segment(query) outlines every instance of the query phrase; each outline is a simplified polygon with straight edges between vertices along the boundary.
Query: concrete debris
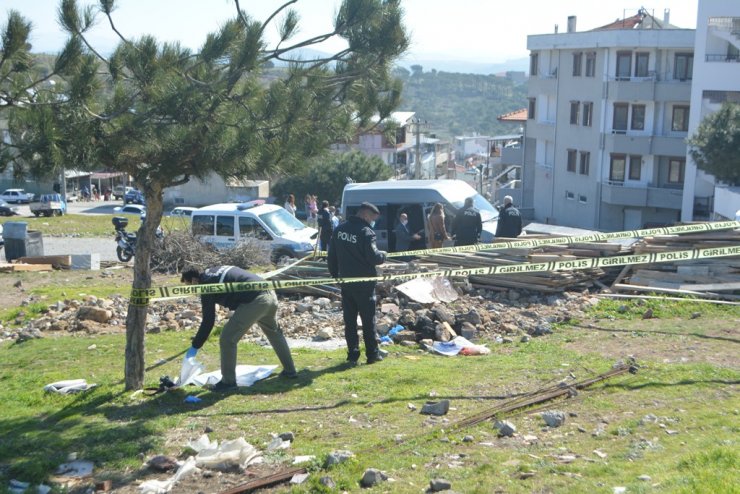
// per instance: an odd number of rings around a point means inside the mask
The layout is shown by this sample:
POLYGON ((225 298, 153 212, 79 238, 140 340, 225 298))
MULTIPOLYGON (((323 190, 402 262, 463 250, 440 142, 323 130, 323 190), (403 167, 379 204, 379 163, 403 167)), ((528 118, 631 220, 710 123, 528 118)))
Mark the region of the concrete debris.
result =
POLYGON ((498 431, 501 436, 509 437, 513 436, 516 431, 516 426, 512 423, 508 421, 496 421, 494 426, 498 431))
POLYGON ((422 414, 429 415, 441 416, 446 415, 449 410, 449 406, 450 404, 449 400, 442 400, 438 402, 427 402, 424 404, 420 413, 422 414))
POLYGON ((566 417, 562 411, 555 411, 547 411, 542 413, 542 417, 548 427, 554 428, 559 427, 564 424, 566 417))
POLYGON ((327 467, 343 463, 353 457, 354 455, 351 451, 343 450, 339 450, 329 453, 327 456, 324 466, 327 467))
POLYGON ((430 490, 433 492, 437 492, 451 489, 451 482, 447 480, 441 478, 438 478, 430 480, 430 490))
POLYGON ((377 469, 369 468, 364 473, 360 483, 364 487, 371 487, 383 481, 385 481, 389 478, 384 473, 377 469))

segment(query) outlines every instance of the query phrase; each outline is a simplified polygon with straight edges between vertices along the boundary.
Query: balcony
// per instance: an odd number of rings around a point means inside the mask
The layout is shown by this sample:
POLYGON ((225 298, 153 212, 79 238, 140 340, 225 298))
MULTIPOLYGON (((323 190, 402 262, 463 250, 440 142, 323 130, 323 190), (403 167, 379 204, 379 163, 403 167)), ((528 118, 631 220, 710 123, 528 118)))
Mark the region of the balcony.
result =
POLYGON ((608 99, 618 101, 653 101, 655 92, 655 75, 648 77, 615 78, 609 81, 607 87, 608 99))
POLYGON ((635 207, 650 207, 680 210, 682 205, 682 189, 678 188, 664 188, 626 185, 622 182, 617 182, 610 181, 601 183, 602 202, 609 204, 620 206, 635 207))
POLYGON ((523 164, 523 147, 515 148, 510 148, 504 147, 501 151, 501 163, 507 165, 519 165, 523 164))
POLYGON ((655 88, 654 98, 656 102, 673 102, 690 101, 691 93, 691 81, 669 80, 671 81, 660 81, 656 83, 655 88))
POLYGON ((605 149, 610 152, 616 152, 620 153, 646 155, 651 154, 651 136, 647 135, 641 135, 627 134, 626 131, 614 131, 610 134, 605 134, 605 149))
POLYGON ((687 149, 685 137, 667 136, 653 136, 652 141, 651 152, 648 154, 671 156, 682 156, 686 155, 687 149))
POLYGON ((527 125, 527 137, 542 140, 554 141, 555 136, 555 126, 554 122, 539 121, 533 120, 528 120, 527 125))

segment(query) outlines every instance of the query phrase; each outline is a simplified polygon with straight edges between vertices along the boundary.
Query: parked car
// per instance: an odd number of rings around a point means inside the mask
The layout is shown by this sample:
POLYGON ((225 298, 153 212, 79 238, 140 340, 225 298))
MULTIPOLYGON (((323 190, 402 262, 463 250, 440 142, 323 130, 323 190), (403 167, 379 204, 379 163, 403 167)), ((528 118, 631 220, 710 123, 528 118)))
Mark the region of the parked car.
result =
POLYGON ((122 198, 129 192, 136 189, 133 188, 135 187, 120 185, 115 185, 112 190, 112 194, 114 198, 118 200, 122 198))
POLYGON ((188 207, 180 206, 182 207, 177 207, 173 208, 169 215, 172 216, 188 217, 192 215, 192 213, 196 208, 192 207, 188 207))
POLYGON ((7 189, 0 195, 0 199, 1 199, 10 203, 14 203, 18 204, 25 203, 30 203, 34 198, 34 193, 28 193, 23 189, 7 189))
POLYGON ((145 198, 143 193, 137 189, 132 189, 125 193, 124 198, 124 204, 136 204, 145 205, 145 198))
POLYGON ((47 217, 54 216, 61 216, 67 212, 67 205, 60 194, 56 193, 51 193, 49 194, 42 194, 39 198, 39 202, 35 202, 30 205, 31 212, 37 217, 43 215, 47 217))
POLYGON ((128 205, 115 207, 114 210, 117 214, 133 214, 138 215, 142 217, 146 217, 146 207, 142 205, 130 204, 128 205))
POLYGON ((197 209, 191 214, 191 232, 203 242, 211 244, 220 249, 234 248, 243 238, 252 238, 257 240, 263 245, 271 249, 271 260, 276 263, 288 258, 302 258, 312 253, 315 247, 317 230, 306 226, 280 206, 267 204, 258 200, 239 204, 230 203, 216 204, 197 209))
POLYGON ((19 214, 18 211, 20 209, 16 206, 12 206, 4 200, 0 200, 0 215, 5 216, 11 216, 19 214))

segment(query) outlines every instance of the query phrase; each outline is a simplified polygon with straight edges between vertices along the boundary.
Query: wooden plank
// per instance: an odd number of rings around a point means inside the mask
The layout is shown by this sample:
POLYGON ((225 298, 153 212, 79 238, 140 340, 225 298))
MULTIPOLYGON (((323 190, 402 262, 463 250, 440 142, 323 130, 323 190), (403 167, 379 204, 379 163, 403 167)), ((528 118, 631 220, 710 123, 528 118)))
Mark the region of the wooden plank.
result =
POLYGON ((4 264, 0 266, 0 271, 5 272, 16 272, 27 271, 31 272, 40 271, 52 271, 54 267, 50 264, 4 264))
POLYGON ((51 264, 52 266, 59 267, 66 269, 70 268, 72 263, 71 259, 71 255, 50 255, 46 256, 36 256, 22 257, 16 260, 18 262, 28 264, 51 264))

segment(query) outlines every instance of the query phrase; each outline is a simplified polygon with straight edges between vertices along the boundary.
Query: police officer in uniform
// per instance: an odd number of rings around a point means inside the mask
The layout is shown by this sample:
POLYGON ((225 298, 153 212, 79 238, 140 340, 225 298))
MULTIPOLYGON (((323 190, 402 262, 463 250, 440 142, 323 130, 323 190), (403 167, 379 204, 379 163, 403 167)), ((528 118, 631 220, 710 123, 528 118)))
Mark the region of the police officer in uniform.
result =
POLYGON ((518 237, 522 231, 522 220, 519 210, 513 206, 513 198, 508 195, 504 197, 504 204, 503 208, 499 213, 498 222, 495 237, 513 238, 518 237))
POLYGON ((473 204, 473 197, 465 198, 464 207, 457 214, 454 221, 452 231, 455 238, 454 246, 463 246, 476 244, 482 231, 482 223, 481 216, 478 210, 473 204))
MULTIPOLYGON (((385 261, 386 253, 377 249, 376 242, 376 235, 373 229, 374 223, 380 214, 378 208, 371 203, 363 202, 356 214, 335 229, 330 242, 328 253, 328 269, 333 278, 377 277, 376 267, 385 261)), ((379 350, 375 328, 375 312, 376 308, 375 289, 376 281, 341 284, 341 288, 345 329, 345 335, 348 351, 347 361, 352 365, 356 364, 360 356, 359 340, 357 332, 357 315, 361 318, 367 363, 371 364, 382 360, 379 350)))

